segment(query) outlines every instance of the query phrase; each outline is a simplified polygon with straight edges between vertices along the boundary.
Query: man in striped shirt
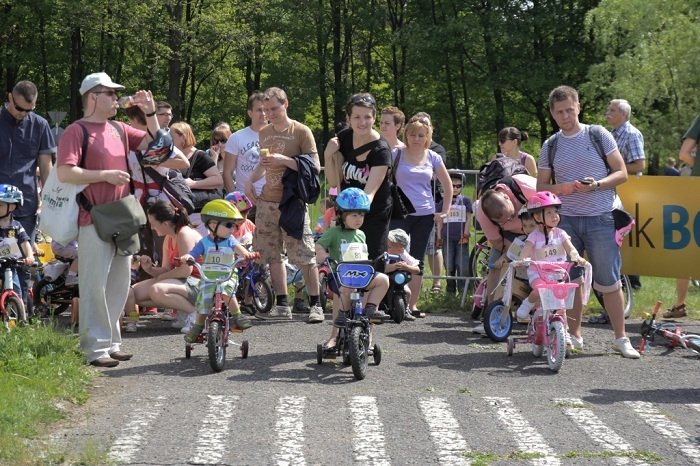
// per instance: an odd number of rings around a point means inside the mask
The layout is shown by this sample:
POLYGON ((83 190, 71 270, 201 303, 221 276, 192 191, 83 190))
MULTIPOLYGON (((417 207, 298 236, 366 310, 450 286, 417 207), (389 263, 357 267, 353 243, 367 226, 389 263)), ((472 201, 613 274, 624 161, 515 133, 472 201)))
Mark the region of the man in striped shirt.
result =
MULTIPOLYGON (((627 176, 624 160, 611 133, 601 127, 600 131, 605 160, 590 136, 590 126, 579 122, 580 105, 577 90, 567 86, 558 86, 549 95, 550 113, 560 129, 557 139, 556 148, 550 156, 549 145, 555 139, 549 138, 542 147, 539 160, 537 183, 537 191, 550 191, 561 197, 563 205, 560 212, 561 220, 559 226, 569 234, 576 249, 582 254, 586 252, 593 269, 593 287, 602 293, 615 335, 613 349, 628 358, 639 358, 639 354, 631 345, 626 335, 623 308, 624 303, 620 279, 621 254, 615 239, 615 229, 612 214, 616 186, 626 182, 627 176)), ((574 349, 582 349, 581 322, 583 308, 579 290, 573 308, 568 314, 568 324, 574 349)))

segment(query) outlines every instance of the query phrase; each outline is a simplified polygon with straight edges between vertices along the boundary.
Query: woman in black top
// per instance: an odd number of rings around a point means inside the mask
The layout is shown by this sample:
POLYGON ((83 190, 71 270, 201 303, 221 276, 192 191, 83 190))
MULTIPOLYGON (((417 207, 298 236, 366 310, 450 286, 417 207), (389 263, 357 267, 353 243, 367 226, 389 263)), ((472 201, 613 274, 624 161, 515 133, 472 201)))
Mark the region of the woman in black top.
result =
POLYGON ((386 239, 388 234, 392 203, 388 176, 388 172, 391 162, 391 154, 388 146, 373 127, 376 119, 376 101, 368 92, 352 95, 346 107, 349 127, 340 131, 337 136, 328 142, 324 154, 327 162, 337 151, 343 156, 340 168, 341 177, 339 181, 341 190, 350 187, 362 189, 372 201, 370 210, 366 215, 361 229, 365 234, 370 259, 374 259, 386 251, 386 239))

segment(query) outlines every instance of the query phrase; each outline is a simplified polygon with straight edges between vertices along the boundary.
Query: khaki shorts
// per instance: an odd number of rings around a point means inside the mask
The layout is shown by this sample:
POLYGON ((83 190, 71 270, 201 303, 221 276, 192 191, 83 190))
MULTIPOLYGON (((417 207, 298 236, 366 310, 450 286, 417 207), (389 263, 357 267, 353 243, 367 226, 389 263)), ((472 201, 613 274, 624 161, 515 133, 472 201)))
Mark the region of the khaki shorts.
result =
POLYGON ((298 266, 315 264, 315 246, 311 230, 308 211, 305 215, 303 229, 303 239, 299 240, 288 235, 279 225, 280 214, 279 203, 258 200, 256 204, 256 230, 254 236, 255 249, 260 252, 263 263, 282 263, 282 255, 286 251, 289 261, 298 266))

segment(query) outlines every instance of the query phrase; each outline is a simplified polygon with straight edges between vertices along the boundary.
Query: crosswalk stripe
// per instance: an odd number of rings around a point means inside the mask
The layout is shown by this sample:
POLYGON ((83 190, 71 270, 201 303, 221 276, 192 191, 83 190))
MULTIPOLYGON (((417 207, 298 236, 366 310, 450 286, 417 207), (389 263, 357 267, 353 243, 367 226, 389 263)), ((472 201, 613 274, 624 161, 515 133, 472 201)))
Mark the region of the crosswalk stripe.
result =
POLYGON ((687 406, 689 406, 694 409, 700 412, 700 404, 690 404, 687 406))
MULTIPOLYGON (((563 405, 562 409, 565 415, 571 419, 574 423, 596 443, 606 450, 611 451, 617 451, 630 452, 635 449, 614 431, 603 423, 590 409, 586 408, 582 400, 577 398, 560 398, 553 401, 563 405)), ((617 464, 621 465, 634 464, 638 466, 649 466, 644 462, 638 462, 632 463, 632 459, 627 457, 615 457, 611 459, 617 464)))
POLYGON ((383 425, 379 417, 378 409, 375 397, 369 396, 354 396, 349 403, 353 421, 354 433, 353 446, 355 462, 363 465, 386 466, 390 466, 390 461, 385 449, 385 437, 383 429, 383 425))
POLYGON ((455 466, 468 465, 471 463, 464 456, 465 452, 469 451, 468 445, 460 433, 460 428, 459 424, 446 400, 439 398, 430 398, 419 401, 419 405, 430 430, 430 434, 434 444, 438 450, 438 457, 441 465, 448 466, 455 466))
POLYGON ((498 397, 484 397, 484 400, 492 404, 496 411, 497 416, 506 429, 511 432, 520 450, 524 452, 533 453, 539 453, 545 456, 531 460, 533 464, 543 466, 553 466, 560 465, 560 460, 556 456, 555 452, 549 447, 541 434, 534 428, 530 424, 513 405, 512 401, 508 398, 498 397))
POLYGON ((306 464, 303 452, 303 447, 305 442, 304 431, 304 423, 303 416, 306 403, 306 397, 285 396, 280 398, 280 402, 276 408, 277 421, 275 426, 277 437, 276 444, 279 450, 275 455, 276 464, 287 466, 302 466, 306 464))
POLYGON ((140 449, 148 429, 151 423, 159 414, 165 398, 164 396, 158 396, 154 402, 150 403, 136 403, 137 409, 132 415, 131 418, 122 429, 120 434, 111 447, 109 453, 110 458, 123 463, 129 463, 140 449))
POLYGON ((624 403, 638 414, 653 430, 667 438, 669 442, 678 448, 683 454, 694 462, 700 465, 700 450, 697 446, 699 441, 693 439, 680 425, 672 421, 664 414, 654 407, 653 403, 640 401, 625 401, 624 403))
POLYGON ((220 463, 226 451, 227 440, 230 428, 230 419, 232 418, 236 403, 240 398, 237 396, 208 395, 209 402, 201 424, 195 444, 195 455, 189 460, 191 464, 215 464, 220 463))

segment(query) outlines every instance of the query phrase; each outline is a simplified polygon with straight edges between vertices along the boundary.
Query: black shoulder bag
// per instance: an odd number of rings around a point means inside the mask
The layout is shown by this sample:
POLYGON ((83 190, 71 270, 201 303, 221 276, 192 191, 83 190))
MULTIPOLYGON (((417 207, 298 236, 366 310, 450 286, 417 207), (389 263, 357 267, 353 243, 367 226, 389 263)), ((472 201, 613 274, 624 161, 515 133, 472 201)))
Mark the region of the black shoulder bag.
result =
POLYGON ((415 213, 415 209, 410 200, 398 185, 396 181, 396 170, 399 164, 402 152, 402 149, 399 149, 396 158, 393 163, 391 169, 391 175, 390 184, 392 200, 392 210, 391 219, 405 219, 407 215, 415 213))

